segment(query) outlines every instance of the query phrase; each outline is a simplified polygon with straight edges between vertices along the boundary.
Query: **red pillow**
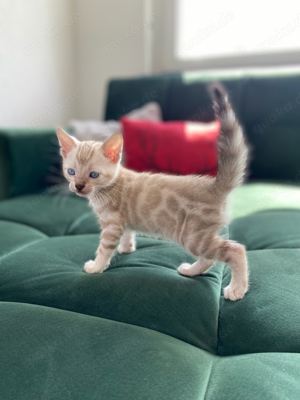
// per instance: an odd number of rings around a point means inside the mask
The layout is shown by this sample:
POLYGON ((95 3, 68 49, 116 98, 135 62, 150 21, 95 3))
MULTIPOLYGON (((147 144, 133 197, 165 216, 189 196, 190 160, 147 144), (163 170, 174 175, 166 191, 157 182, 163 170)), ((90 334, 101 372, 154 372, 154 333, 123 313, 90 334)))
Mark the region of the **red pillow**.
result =
POLYGON ((220 125, 218 121, 206 123, 175 121, 161 122, 134 120, 122 118, 121 122, 123 126, 124 147, 126 159, 126 167, 138 171, 164 172, 183 175, 194 174, 202 174, 217 175, 217 144, 220 125))

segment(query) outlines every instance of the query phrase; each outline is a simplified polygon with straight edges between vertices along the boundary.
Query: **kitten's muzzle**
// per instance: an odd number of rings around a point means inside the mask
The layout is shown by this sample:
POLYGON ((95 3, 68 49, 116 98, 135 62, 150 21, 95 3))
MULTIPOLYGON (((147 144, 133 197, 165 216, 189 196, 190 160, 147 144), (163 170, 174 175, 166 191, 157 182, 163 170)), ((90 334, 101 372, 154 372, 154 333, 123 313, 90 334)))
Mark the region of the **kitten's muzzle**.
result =
POLYGON ((75 188, 80 192, 85 188, 85 185, 81 184, 75 184, 75 188))

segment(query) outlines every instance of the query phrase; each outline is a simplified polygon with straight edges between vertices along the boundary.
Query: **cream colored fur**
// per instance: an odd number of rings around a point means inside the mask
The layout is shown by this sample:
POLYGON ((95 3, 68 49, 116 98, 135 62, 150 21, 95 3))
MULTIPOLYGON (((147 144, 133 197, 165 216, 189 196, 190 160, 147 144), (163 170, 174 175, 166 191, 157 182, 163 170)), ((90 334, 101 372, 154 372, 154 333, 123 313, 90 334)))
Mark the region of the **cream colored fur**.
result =
POLYGON ((233 300, 242 299, 248 288, 248 265, 244 246, 219 236, 219 232, 225 224, 225 209, 226 197, 233 189, 241 184, 246 165, 247 151, 242 131, 229 104, 227 95, 221 86, 215 85, 211 88, 216 114, 221 124, 221 131, 219 137, 218 175, 214 177, 204 176, 174 176, 162 174, 138 173, 125 169, 120 165, 123 142, 122 136, 118 133, 113 135, 103 143, 90 141, 79 142, 59 128, 57 132, 63 158, 63 172, 69 183, 70 189, 79 195, 87 197, 98 217, 102 227, 101 239, 96 254, 96 258, 85 263, 84 270, 89 273, 101 273, 108 267, 115 249, 120 253, 129 253, 135 251, 135 231, 151 235, 159 235, 177 242, 198 259, 193 265, 183 263, 178 269, 179 274, 191 277, 205 273, 216 260, 230 264, 232 274, 231 282, 224 290, 224 297, 233 300), (92 171, 100 174, 96 179, 89 177, 92 171), (67 170, 73 169, 76 175, 70 175, 67 170))

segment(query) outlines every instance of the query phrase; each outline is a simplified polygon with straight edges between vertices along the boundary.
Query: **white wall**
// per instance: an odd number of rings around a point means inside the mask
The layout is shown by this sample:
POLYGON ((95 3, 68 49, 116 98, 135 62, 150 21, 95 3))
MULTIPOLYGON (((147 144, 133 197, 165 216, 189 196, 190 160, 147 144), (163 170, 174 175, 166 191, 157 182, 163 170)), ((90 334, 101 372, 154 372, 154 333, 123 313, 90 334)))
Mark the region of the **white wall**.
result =
POLYGON ((69 119, 75 116, 78 103, 79 90, 74 78, 74 28, 78 22, 76 12, 71 0, 0 0, 0 126, 26 126, 31 127, 54 126, 67 123, 69 119))
POLYGON ((78 117, 82 119, 98 119, 104 115, 107 81, 113 77, 125 77, 143 74, 145 70, 144 35, 148 24, 146 20, 150 16, 143 0, 76 0, 76 7, 81 16, 79 23, 75 26, 76 44, 76 62, 78 70, 77 78, 81 93, 78 117))
POLYGON ((107 81, 114 77, 125 77, 139 75, 149 70, 149 52, 143 43, 149 43, 149 30, 156 17, 151 16, 151 0, 0 0, 0 127, 47 127, 67 124, 71 118, 86 119, 98 119, 104 115, 107 81))

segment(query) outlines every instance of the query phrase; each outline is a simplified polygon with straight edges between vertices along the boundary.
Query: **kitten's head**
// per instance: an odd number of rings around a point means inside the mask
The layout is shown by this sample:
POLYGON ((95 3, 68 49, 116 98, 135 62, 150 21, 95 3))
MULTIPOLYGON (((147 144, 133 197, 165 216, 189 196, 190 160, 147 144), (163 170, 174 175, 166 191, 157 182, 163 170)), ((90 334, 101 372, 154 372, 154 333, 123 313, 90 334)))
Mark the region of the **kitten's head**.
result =
POLYGON ((63 159, 63 173, 65 177, 69 182, 69 187, 71 191, 75 192, 80 196, 87 196, 92 194, 94 190, 100 190, 110 185, 116 179, 119 169, 123 144, 123 139, 121 134, 115 133, 104 142, 86 141, 81 142, 68 134, 58 127, 57 134, 63 159))

